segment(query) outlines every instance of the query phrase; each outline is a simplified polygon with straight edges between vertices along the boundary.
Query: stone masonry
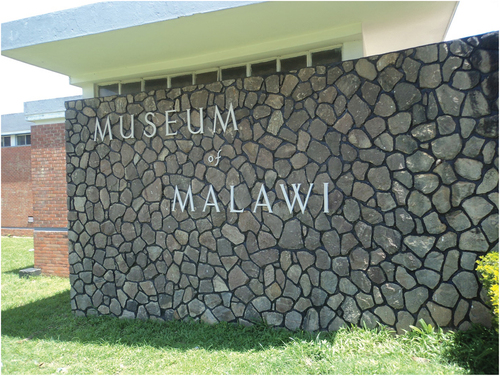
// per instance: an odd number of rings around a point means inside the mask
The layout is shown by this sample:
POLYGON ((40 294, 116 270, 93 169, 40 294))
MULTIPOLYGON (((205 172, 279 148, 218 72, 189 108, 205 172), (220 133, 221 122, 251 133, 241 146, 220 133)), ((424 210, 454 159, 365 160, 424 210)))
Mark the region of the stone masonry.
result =
POLYGON ((401 332, 421 319, 443 327, 464 329, 476 322, 489 325, 490 317, 485 295, 475 272, 476 259, 498 245, 498 32, 325 66, 309 67, 302 70, 131 95, 66 102, 67 171, 69 220, 69 255, 72 310, 78 315, 107 314, 122 318, 171 320, 191 318, 209 323, 224 321, 246 324, 262 320, 272 326, 309 330, 335 330, 351 324, 375 327, 378 321, 401 332), (96 129, 96 118, 104 131, 107 118, 113 132, 102 137, 96 129), (132 114, 135 118, 133 138, 126 138, 130 132, 132 114), (196 134, 202 114, 204 133, 196 134), (227 121, 225 131, 219 120, 227 121), (232 108, 238 129, 232 120, 232 108))

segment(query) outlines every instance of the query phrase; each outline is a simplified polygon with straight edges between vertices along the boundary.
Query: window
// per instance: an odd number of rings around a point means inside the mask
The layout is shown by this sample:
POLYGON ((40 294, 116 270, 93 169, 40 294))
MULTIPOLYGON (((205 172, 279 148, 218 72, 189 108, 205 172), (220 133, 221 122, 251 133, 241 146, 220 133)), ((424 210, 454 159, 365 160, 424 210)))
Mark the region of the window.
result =
POLYGON ((31 135, 29 134, 22 134, 20 135, 16 135, 2 136, 2 142, 1 146, 3 147, 7 147, 22 146, 31 145, 31 135))
POLYGON ((120 94, 124 95, 129 94, 133 94, 141 92, 141 83, 140 81, 138 82, 134 82, 121 84, 120 94))
POLYGON ((196 84, 208 84, 214 82, 216 82, 218 77, 217 76, 218 72, 216 71, 211 71, 213 72, 208 72, 197 74, 196 73, 195 80, 196 84))
POLYGON ((271 61, 253 64, 251 66, 252 75, 259 76, 275 73, 277 70, 277 63, 275 59, 271 61))
POLYGON ((102 97, 110 96, 119 94, 119 87, 118 83, 114 84, 102 86, 99 86, 99 96, 102 97))
POLYGON ((221 73, 222 77, 220 78, 223 80, 233 79, 242 78, 246 77, 246 66, 237 66, 239 67, 235 67, 223 69, 222 68, 221 73))
POLYGON ((342 57, 341 48, 338 48, 330 50, 316 52, 312 53, 312 65, 314 66, 321 65, 325 65, 333 63, 342 61, 342 57))
POLYGON ((32 145, 31 144, 31 136, 29 135, 18 135, 16 138, 16 146, 32 145))
POLYGON ((145 82, 145 91, 148 92, 152 90, 168 89, 168 79, 166 78, 159 78, 161 79, 157 79, 147 80, 145 82))
POLYGON ((189 75, 185 75, 173 77, 171 79, 171 87, 173 88, 177 88, 181 87, 188 86, 192 85, 192 76, 190 73, 189 75))
POLYGON ((300 56, 284 59, 281 60, 281 71, 283 72, 301 69, 302 68, 307 67, 307 55, 302 55, 304 56, 300 56))
POLYGON ((11 137, 9 136, 3 136, 2 138, 2 142, 1 146, 3 147, 7 147, 11 146, 11 137))
POLYGON ((167 75, 169 76, 148 79, 125 83, 112 83, 105 85, 97 86, 98 95, 102 97, 107 96, 132 94, 144 91, 149 92, 153 90, 157 90, 182 87, 194 85, 207 84, 223 80, 242 78, 253 76, 265 76, 279 72, 285 72, 297 70, 302 68, 335 63, 342 61, 342 46, 323 50, 315 50, 302 52, 299 56, 288 55, 284 57, 278 56, 272 58, 272 60, 257 62, 248 62, 238 66, 213 68, 213 71, 191 72, 176 76, 167 75))

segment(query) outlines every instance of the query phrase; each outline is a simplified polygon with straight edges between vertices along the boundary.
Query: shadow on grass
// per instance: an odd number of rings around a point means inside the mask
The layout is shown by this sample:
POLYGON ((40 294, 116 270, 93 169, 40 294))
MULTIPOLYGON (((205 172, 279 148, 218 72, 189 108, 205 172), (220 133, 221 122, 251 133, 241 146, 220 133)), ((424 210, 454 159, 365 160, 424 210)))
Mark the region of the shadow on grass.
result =
POLYGON ((4 272, 1 273, 4 274, 8 274, 19 275, 19 273, 21 270, 29 268, 33 268, 34 266, 33 264, 29 264, 29 265, 19 268, 8 270, 4 272))
MULTIPOLYGON (((260 324, 249 327, 225 323, 210 325, 193 321, 189 322, 175 321, 165 322, 133 320, 126 320, 105 316, 83 318, 74 316, 71 311, 69 291, 65 291, 23 306, 2 311, 1 320, 2 335, 17 337, 21 341, 36 339, 66 341, 82 343, 134 346, 146 345, 163 349, 174 348, 182 350, 202 349, 221 350, 229 350, 237 352, 256 351, 285 346, 293 341, 325 339, 335 342, 336 332, 324 333, 291 332, 273 329, 260 324)), ((471 374, 498 374, 498 334, 494 330, 474 325, 469 331, 456 333, 445 352, 447 359, 462 366, 471 374)))
POLYGON ((240 352, 252 350, 257 351, 273 347, 280 347, 292 341, 324 339, 334 340, 335 333, 327 333, 313 334, 305 332, 290 332, 286 330, 275 329, 259 324, 248 327, 223 322, 215 326, 193 321, 188 322, 174 321, 165 322, 117 319, 113 317, 103 316, 83 318, 74 316, 71 312, 69 290, 50 297, 19 307, 3 311, 1 319, 2 335, 17 337, 20 341, 35 339, 66 341, 101 344, 115 344, 131 346, 146 345, 162 349, 174 348, 188 350, 196 348, 203 349, 222 350, 227 349, 240 352))
POLYGON ((446 355, 449 360, 454 362, 469 370, 470 374, 488 374, 499 375, 499 335, 493 328, 489 329, 483 326, 475 324, 468 331, 456 333, 446 355))

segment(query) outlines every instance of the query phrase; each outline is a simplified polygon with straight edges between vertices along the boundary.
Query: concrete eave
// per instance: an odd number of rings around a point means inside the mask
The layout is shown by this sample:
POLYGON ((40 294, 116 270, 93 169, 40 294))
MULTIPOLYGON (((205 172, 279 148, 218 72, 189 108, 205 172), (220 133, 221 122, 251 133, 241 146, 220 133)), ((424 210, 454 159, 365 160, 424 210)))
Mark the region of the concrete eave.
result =
POLYGON ((2 24, 2 55, 69 76, 72 84, 82 87, 91 83, 101 83, 185 73, 261 60, 362 40, 365 57, 442 41, 451 21, 458 1, 377 1, 261 2, 142 2, 132 1, 99 3, 69 10, 2 24))
POLYGON ((24 102, 24 114, 26 121, 33 123, 34 125, 53 124, 65 123, 65 102, 67 101, 81 99, 81 96, 74 96, 70 97, 56 98, 36 101, 24 102))

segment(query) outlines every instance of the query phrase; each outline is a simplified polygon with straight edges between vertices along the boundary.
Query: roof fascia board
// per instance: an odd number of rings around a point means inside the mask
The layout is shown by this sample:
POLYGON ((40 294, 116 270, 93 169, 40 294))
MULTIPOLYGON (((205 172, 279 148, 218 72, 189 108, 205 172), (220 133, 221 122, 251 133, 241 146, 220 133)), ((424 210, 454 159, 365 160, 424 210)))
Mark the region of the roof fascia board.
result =
POLYGON ((132 1, 108 1, 60 11, 9 22, 1 24, 1 40, 2 52, 20 48, 111 31, 184 17, 244 6, 264 1, 132 1))
POLYGON ((54 124, 65 123, 65 111, 62 111, 58 112, 46 113, 40 114, 26 115, 26 120, 35 124, 36 125, 54 124))

